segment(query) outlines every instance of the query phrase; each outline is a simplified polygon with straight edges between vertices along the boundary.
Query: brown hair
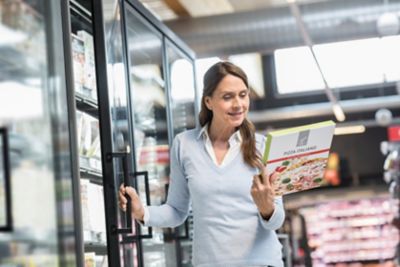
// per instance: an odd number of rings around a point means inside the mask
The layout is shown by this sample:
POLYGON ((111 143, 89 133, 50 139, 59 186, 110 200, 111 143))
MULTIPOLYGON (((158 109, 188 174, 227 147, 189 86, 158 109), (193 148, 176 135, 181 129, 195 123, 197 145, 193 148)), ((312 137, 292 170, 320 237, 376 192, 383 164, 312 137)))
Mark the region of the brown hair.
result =
MULTIPOLYGON (((249 89, 247 76, 243 70, 237 66, 227 61, 223 61, 215 64, 208 69, 204 76, 203 81, 204 86, 203 89, 203 94, 201 102, 201 109, 199 115, 200 126, 203 126, 212 121, 213 115, 212 111, 208 109, 205 103, 206 96, 211 97, 221 81, 226 75, 232 75, 241 79, 249 89)), ((261 156, 256 149, 255 134, 255 127, 246 117, 242 124, 238 127, 243 140, 242 143, 241 148, 244 160, 249 166, 260 168, 261 166, 261 156)))

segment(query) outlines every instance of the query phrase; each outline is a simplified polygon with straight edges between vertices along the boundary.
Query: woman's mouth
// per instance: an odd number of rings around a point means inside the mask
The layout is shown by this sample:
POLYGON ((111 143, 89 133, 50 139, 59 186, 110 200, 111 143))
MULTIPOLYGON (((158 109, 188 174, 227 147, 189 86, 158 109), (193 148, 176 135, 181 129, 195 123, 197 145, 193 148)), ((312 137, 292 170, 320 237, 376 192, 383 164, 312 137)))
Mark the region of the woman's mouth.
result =
POLYGON ((229 112, 228 115, 236 117, 236 116, 240 116, 244 113, 242 112, 229 112))

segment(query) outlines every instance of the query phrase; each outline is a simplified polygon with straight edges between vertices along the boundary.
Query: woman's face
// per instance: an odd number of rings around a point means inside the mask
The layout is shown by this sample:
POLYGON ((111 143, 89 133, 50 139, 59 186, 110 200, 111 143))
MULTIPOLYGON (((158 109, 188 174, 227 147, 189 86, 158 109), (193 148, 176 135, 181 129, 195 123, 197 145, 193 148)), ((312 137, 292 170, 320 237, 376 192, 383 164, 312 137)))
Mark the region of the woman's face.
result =
POLYGON ((242 79, 232 75, 226 75, 221 81, 218 85, 212 96, 205 97, 205 103, 208 109, 210 109, 213 113, 213 123, 222 124, 229 127, 235 128, 241 125, 247 114, 249 106, 249 91, 242 79))

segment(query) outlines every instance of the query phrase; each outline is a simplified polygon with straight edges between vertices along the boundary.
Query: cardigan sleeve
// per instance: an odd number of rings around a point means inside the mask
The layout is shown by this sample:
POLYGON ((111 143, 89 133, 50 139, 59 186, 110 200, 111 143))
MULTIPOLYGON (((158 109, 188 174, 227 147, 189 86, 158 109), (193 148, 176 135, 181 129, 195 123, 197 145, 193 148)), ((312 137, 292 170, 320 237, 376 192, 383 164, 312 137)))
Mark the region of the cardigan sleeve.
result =
MULTIPOLYGON (((261 215, 261 214, 258 215, 264 228, 271 230, 276 230, 280 228, 283 224, 285 219, 285 213, 283 205, 283 201, 281 196, 277 196, 274 200, 275 208, 273 213, 269 219, 270 220, 265 220, 261 215)), ((256 134, 256 145, 261 156, 262 155, 263 155, 265 147, 265 143, 266 139, 264 135, 256 134)))
POLYGON ((275 204, 275 208, 273 213, 269 219, 270 220, 266 220, 261 216, 260 212, 258 216, 264 228, 271 230, 276 230, 280 228, 283 224, 285 219, 285 213, 284 211, 282 198, 280 195, 279 197, 275 197, 274 204, 275 204))
POLYGON ((145 226, 164 227, 174 227, 178 226, 184 222, 188 215, 190 203, 190 195, 187 180, 185 176, 181 159, 181 154, 182 150, 181 145, 180 134, 174 139, 170 154, 170 182, 167 200, 165 204, 158 206, 148 206, 148 219, 145 223, 145 226))

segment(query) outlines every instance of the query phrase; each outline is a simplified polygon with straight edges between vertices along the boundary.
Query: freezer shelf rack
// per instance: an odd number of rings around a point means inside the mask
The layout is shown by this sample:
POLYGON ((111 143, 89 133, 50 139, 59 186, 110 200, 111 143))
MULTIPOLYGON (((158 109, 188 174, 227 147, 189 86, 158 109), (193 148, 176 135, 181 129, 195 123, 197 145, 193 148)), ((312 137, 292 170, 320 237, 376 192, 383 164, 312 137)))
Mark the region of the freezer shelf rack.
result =
POLYGON ((80 175, 82 179, 88 179, 92 182, 98 184, 102 184, 103 180, 102 173, 98 170, 96 170, 85 167, 81 166, 83 167, 80 167, 80 175))
POLYGON ((99 255, 107 255, 107 245, 102 243, 85 242, 84 245, 84 251, 87 252, 93 252, 99 255))
POLYGON ((99 111, 97 102, 95 99, 91 99, 78 92, 75 92, 75 97, 77 109, 86 113, 96 118, 99 118, 99 111))

